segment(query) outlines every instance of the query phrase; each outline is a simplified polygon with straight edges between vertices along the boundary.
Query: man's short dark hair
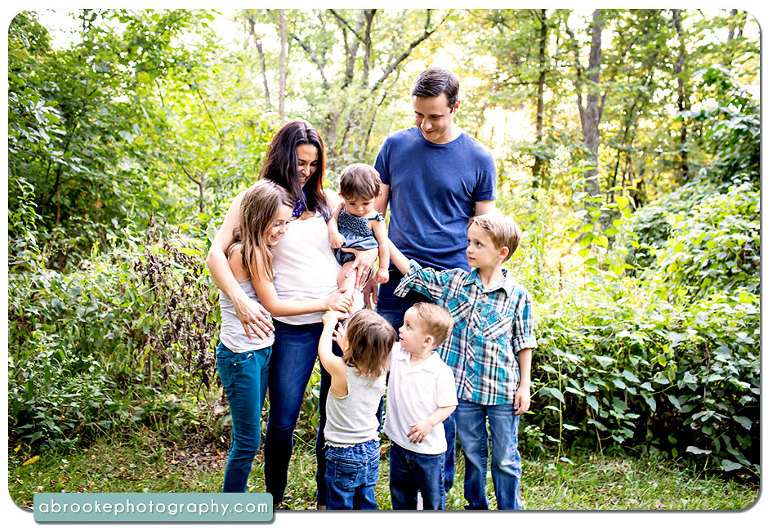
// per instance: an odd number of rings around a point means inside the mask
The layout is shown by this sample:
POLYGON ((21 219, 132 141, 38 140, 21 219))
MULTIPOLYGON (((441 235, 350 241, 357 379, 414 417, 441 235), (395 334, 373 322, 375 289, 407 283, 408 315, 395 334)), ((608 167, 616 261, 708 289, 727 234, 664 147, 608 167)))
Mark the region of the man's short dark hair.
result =
POLYGON ((430 67, 420 73, 413 85, 411 92, 411 96, 428 97, 436 97, 441 94, 445 94, 451 111, 459 99, 459 80, 452 72, 446 69, 437 67, 430 67))

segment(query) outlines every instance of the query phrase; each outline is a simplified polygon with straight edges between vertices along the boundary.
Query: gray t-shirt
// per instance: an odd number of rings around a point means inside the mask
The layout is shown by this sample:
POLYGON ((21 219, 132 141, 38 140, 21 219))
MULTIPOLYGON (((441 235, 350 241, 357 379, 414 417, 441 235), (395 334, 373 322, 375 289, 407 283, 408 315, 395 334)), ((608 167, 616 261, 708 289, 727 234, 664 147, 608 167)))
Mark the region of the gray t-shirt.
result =
MULTIPOLYGON (((274 335, 271 331, 269 335, 266 339, 261 339, 253 333, 253 339, 249 339, 243 327, 242 323, 238 318, 232 302, 224 293, 220 291, 220 300, 221 318, 222 322, 220 334, 220 340, 230 351, 239 353, 262 349, 271 346, 274 342, 274 335)), ((246 279, 238 282, 248 297, 258 303, 258 297, 250 279, 246 279)))
POLYGON ((386 373, 373 380, 361 375, 356 368, 347 366, 347 394, 343 397, 338 397, 329 391, 326 403, 326 422, 324 433, 327 444, 334 446, 349 446, 360 443, 379 439, 378 429, 379 425, 377 414, 381 399, 386 389, 386 373))

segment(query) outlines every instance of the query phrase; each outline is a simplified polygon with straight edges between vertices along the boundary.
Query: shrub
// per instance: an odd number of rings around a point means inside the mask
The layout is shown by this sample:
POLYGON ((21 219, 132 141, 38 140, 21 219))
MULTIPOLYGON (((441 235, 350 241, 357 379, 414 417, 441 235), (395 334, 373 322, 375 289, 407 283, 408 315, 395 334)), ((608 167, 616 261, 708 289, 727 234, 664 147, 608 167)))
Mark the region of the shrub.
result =
POLYGON ((672 293, 686 293, 690 296, 698 296, 712 290, 734 291, 744 289, 752 293, 760 293, 760 195, 751 184, 746 182, 736 186, 731 186, 726 193, 718 193, 707 196, 688 211, 669 216, 671 229, 669 239, 657 255, 658 264, 654 273, 665 278, 664 288, 672 293))
POLYGON ((214 293, 203 271, 201 245, 194 240, 185 241, 172 231, 164 238, 153 228, 144 244, 132 240, 130 248, 101 253, 96 248, 74 273, 68 274, 46 269, 40 260, 16 261, 9 273, 9 433, 12 439, 26 442, 35 447, 51 447, 83 441, 133 422, 145 420, 148 412, 171 414, 176 410, 161 407, 170 393, 194 391, 211 383, 214 365, 212 344, 216 328, 216 307, 213 303, 214 293))
POLYGON ((601 450, 610 447, 646 452, 651 448, 674 455, 692 454, 726 470, 741 468, 756 471, 759 460, 759 342, 753 338, 759 331, 759 303, 753 295, 743 292, 736 296, 717 295, 686 308, 670 304, 650 290, 644 290, 635 282, 627 281, 620 290, 616 283, 583 291, 571 291, 538 303, 540 347, 537 351, 533 385, 538 395, 538 406, 526 423, 541 426, 550 443, 601 450))

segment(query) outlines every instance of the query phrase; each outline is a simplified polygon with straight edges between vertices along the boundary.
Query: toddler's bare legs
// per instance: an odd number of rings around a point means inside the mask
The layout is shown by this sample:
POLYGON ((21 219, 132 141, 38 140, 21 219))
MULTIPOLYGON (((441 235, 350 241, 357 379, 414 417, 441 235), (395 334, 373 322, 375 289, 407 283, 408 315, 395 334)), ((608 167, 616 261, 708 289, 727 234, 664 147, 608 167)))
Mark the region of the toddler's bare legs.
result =
POLYGON ((356 275, 352 268, 353 261, 349 261, 344 264, 341 269, 339 273, 337 278, 337 282, 339 290, 346 289, 347 294, 353 294, 356 280, 356 275), (347 273, 350 273, 348 277, 346 277, 347 273))

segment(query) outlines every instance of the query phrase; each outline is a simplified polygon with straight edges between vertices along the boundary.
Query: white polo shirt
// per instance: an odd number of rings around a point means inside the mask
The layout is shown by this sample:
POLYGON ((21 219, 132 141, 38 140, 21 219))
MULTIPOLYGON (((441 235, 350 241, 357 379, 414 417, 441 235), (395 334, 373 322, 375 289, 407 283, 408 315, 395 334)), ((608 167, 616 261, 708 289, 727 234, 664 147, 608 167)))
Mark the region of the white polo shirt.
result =
POLYGON ((434 426, 422 443, 411 443, 407 434, 412 429, 411 425, 433 414, 438 408, 458 405, 453 372, 434 352, 429 358, 413 366, 410 361, 410 353, 402 349, 398 341, 392 350, 389 379, 387 391, 386 412, 384 430, 388 437, 399 446, 416 453, 434 455, 444 453, 447 448, 443 423, 434 426))

